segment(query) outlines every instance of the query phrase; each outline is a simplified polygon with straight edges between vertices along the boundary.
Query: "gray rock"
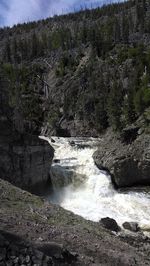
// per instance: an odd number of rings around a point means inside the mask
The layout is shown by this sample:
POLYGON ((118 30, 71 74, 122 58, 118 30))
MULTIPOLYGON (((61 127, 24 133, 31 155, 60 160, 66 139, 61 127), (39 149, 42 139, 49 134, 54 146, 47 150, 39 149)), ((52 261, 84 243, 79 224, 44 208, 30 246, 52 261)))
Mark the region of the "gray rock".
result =
POLYGON ((25 257, 21 254, 19 257, 19 262, 20 264, 24 264, 25 262, 25 257))
POLYGON ((60 160, 58 159, 54 159, 53 162, 56 163, 60 163, 60 160))
POLYGON ((19 257, 17 257, 12 261, 16 264, 19 262, 19 257))
POLYGON ((38 136, 40 133, 40 123, 38 129, 34 122, 35 121, 28 121, 18 112, 17 106, 14 108, 10 107, 9 100, 9 94, 8 89, 6 83, 3 89, 1 87, 0 94, 1 107, 0 110, 0 170, 1 178, 6 180, 17 186, 18 186, 24 189, 31 190, 38 185, 40 188, 45 185, 50 178, 48 174, 51 163, 53 156, 53 150, 47 142, 38 138, 38 136), (26 127, 28 123, 30 126, 26 127))
POLYGON ((40 251, 47 255, 48 256, 55 256, 59 255, 59 257, 62 253, 63 249, 63 245, 51 242, 46 242, 48 243, 38 244, 37 243, 36 248, 40 251))
POLYGON ((138 232, 139 230, 138 223, 134 222, 124 222, 122 225, 124 229, 126 229, 133 232, 138 232))
MULTIPOLYGON (((25 135, 21 140, 19 139, 15 141, 12 139, 3 139, 3 144, 0 140, 0 166, 1 178, 5 179, 13 184, 25 189, 35 192, 35 190, 40 188, 46 186, 47 182, 50 181, 49 171, 51 163, 53 156, 53 150, 47 142, 42 140, 38 139, 38 136, 25 135)), ((1 135, 0 138, 1 141, 1 135)))
POLYGON ((120 228, 115 220, 111 218, 107 217, 106 218, 102 218, 100 221, 100 224, 106 228, 107 229, 112 231, 119 232, 120 230, 120 228))
POLYGON ((118 187, 127 187, 137 185, 150 185, 150 138, 148 133, 144 133, 136 136, 138 137, 129 144, 122 143, 122 141, 118 138, 111 132, 109 131, 103 138, 99 148, 94 154, 93 156, 95 163, 99 168, 103 170, 107 170, 110 174, 112 178, 113 183, 118 187))
POLYGON ((30 256, 28 254, 25 259, 26 263, 29 263, 30 261, 30 256))

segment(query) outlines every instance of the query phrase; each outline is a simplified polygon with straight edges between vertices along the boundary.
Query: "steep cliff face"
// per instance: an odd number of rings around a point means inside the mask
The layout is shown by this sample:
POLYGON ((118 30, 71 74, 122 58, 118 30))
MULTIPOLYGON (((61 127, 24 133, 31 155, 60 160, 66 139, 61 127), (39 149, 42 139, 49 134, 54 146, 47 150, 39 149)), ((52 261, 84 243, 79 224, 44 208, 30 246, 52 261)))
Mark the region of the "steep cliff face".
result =
POLYGON ((38 139, 38 136, 23 135, 20 139, 16 140, 10 139, 3 139, 0 135, 0 174, 1 178, 5 179, 18 186, 27 190, 32 191, 37 187, 42 188, 47 185, 47 182, 50 182, 49 170, 53 156, 53 149, 47 144, 43 141, 38 139))
POLYGON ((137 133, 136 139, 129 143, 121 142, 124 141, 110 132, 105 135, 102 141, 98 150, 94 153, 93 157, 96 164, 100 169, 105 169, 109 171, 112 177, 113 182, 118 188, 136 185, 150 185, 150 143, 149 132, 142 132, 142 134, 140 129, 137 133))
POLYGON ((16 110, 9 107, 9 98, 7 92, 7 87, 1 84, 0 97, 1 106, 0 111, 0 171, 0 177, 9 181, 13 184, 25 189, 32 191, 39 187, 41 189, 45 187, 50 180, 49 171, 51 163, 53 156, 53 149, 44 141, 38 138, 38 133, 34 135, 28 131, 23 127, 24 121, 20 118, 19 114, 14 118, 16 110))

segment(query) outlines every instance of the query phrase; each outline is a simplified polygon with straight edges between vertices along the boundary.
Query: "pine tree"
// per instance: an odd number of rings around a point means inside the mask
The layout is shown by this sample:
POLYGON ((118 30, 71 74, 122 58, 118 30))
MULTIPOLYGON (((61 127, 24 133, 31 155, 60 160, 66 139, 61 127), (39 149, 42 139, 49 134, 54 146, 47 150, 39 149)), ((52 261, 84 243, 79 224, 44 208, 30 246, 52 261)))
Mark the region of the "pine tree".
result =
POLYGON ((11 49, 10 42, 9 38, 6 42, 5 47, 5 56, 6 62, 11 62, 11 49))
POLYGON ((129 91, 124 97, 123 107, 124 125, 125 126, 129 124, 130 124, 135 121, 136 116, 135 111, 133 97, 134 97, 134 93, 133 89, 131 90, 129 90, 129 91))
POLYGON ((99 102, 100 103, 96 104, 95 110, 95 114, 96 118, 95 116, 96 127, 97 127, 99 131, 101 131, 107 128, 108 126, 108 119, 106 107, 105 100, 103 95, 101 95, 100 99, 99 97, 99 102))
POLYGON ((109 94, 107 104, 107 113, 110 127, 111 125, 114 130, 120 130, 121 128, 121 117, 122 109, 121 111, 122 105, 122 95, 120 85, 117 84, 117 82, 114 82, 114 83, 109 94))
POLYGON ((39 40, 37 34, 34 32, 31 39, 31 57, 33 58, 37 57, 37 56, 39 52, 39 40))
POLYGON ((118 19, 116 18, 115 17, 114 30, 114 38, 115 42, 120 42, 121 38, 121 34, 120 23, 118 19))
POLYGON ((100 57, 103 53, 102 38, 102 36, 99 30, 94 28, 93 28, 91 32, 90 40, 92 45, 92 49, 96 51, 97 56, 100 57))
POLYGON ((123 12, 122 23, 122 38, 125 43, 128 43, 129 39, 129 21, 127 16, 126 18, 126 16, 123 12))

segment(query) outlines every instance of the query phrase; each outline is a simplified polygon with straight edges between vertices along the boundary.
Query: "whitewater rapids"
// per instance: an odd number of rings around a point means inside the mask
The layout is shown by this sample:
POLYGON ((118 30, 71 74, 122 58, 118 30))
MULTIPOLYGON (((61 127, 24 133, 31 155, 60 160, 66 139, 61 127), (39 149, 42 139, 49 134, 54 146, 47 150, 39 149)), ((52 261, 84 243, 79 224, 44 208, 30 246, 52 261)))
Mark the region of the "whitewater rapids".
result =
POLYGON ((94 163, 92 156, 101 140, 92 138, 66 138, 52 137, 52 140, 46 137, 40 137, 48 141, 55 151, 51 175, 52 177, 53 193, 48 197, 50 201, 85 218, 96 222, 100 220, 101 218, 106 217, 114 218, 120 226, 126 221, 131 222, 137 222, 142 230, 150 230, 150 193, 146 192, 130 192, 132 191, 124 192, 119 192, 115 190, 111 182, 111 177, 104 172, 99 170, 94 163))

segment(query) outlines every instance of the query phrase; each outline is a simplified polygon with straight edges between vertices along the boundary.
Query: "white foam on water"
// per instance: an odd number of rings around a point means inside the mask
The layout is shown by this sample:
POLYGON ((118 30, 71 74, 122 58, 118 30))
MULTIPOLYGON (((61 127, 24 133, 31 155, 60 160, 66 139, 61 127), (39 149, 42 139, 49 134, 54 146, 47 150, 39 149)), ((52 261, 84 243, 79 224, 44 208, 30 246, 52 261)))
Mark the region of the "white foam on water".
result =
POLYGON ((115 190, 111 182, 111 178, 105 173, 99 170, 95 165, 92 156, 97 147, 100 140, 92 138, 65 138, 51 137, 56 142, 52 144, 51 140, 45 137, 41 137, 49 142, 55 149, 55 159, 61 160, 52 164, 52 169, 59 167, 63 172, 63 178, 65 178, 65 174, 70 168, 74 173, 74 179, 78 179, 82 178, 79 185, 75 186, 75 183, 69 183, 64 187, 54 187, 54 194, 49 196, 50 201, 60 205, 64 208, 73 212, 87 219, 94 221, 98 221, 104 217, 110 217, 115 219, 119 225, 126 221, 130 222, 131 221, 138 222, 139 226, 145 230, 150 230, 150 194, 145 192, 128 192, 122 193, 115 190))

